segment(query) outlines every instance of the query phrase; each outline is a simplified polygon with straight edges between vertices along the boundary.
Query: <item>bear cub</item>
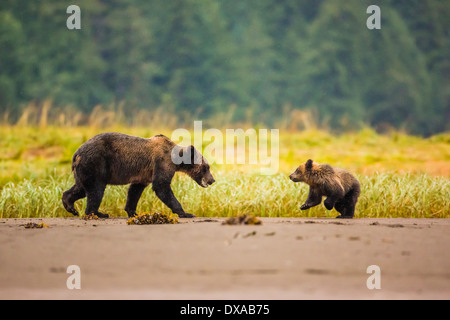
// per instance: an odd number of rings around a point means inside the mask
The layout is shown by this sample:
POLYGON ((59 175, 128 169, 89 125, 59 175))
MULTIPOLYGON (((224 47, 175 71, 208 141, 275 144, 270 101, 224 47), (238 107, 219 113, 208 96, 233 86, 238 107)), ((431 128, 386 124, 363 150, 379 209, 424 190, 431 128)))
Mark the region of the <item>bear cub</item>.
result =
POLYGON ((206 159, 192 146, 184 147, 177 145, 167 137, 159 135, 147 139, 119 133, 103 133, 92 138, 82 145, 73 155, 72 169, 76 183, 68 190, 63 193, 62 200, 64 206, 67 211, 77 216, 78 213, 74 206, 75 201, 87 196, 87 203, 85 214, 94 214, 102 218, 108 218, 109 216, 98 211, 107 185, 121 185, 130 184, 125 209, 129 217, 135 216, 137 204, 145 188, 150 184, 157 197, 168 207, 181 218, 194 217, 194 215, 185 212, 173 193, 171 187, 171 181, 176 171, 184 172, 202 187, 207 187, 215 182, 206 159))
POLYGON ((361 190, 359 181, 350 173, 344 169, 334 168, 327 164, 319 164, 310 159, 306 163, 302 164, 289 176, 292 181, 297 182, 304 182, 310 186, 309 194, 307 200, 299 209, 305 210, 320 204, 323 196, 327 197, 324 203, 325 207, 329 210, 335 209, 341 214, 336 218, 346 218, 350 219, 354 217, 355 208, 361 190))

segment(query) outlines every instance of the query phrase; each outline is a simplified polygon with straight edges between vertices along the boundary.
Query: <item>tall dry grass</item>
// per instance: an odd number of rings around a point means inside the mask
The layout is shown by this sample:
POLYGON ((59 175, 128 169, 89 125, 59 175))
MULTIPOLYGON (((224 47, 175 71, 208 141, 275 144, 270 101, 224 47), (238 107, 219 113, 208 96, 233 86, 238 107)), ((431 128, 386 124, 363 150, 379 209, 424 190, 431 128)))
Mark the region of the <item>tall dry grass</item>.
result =
MULTIPOLYGON (((271 176, 261 176, 252 166, 211 164, 217 182, 209 188, 204 189, 182 174, 177 175, 172 184, 175 194, 187 211, 200 216, 228 216, 240 214, 253 214, 259 216, 336 216, 336 211, 329 212, 321 205, 307 211, 300 211, 299 207, 307 197, 308 188, 304 185, 292 183, 287 177, 301 163, 311 158, 317 161, 348 169, 357 174, 362 186, 362 192, 356 213, 356 217, 431 217, 448 218, 450 214, 450 134, 442 134, 425 139, 398 132, 382 135, 369 128, 354 132, 335 135, 324 129, 312 112, 294 110, 288 105, 284 110, 289 116, 279 123, 280 134, 279 173, 271 176)), ((7 114, 3 116, 0 131, 0 218, 17 217, 37 217, 70 216, 61 205, 61 193, 73 184, 73 177, 70 171, 72 155, 80 145, 96 134, 107 131, 116 131, 143 137, 148 137, 161 133, 170 137, 172 130, 179 127, 192 128, 196 115, 175 115, 167 105, 153 109, 137 111, 134 116, 128 115, 123 105, 98 106, 89 114, 84 114, 75 109, 57 109, 49 100, 39 104, 29 104, 20 117, 15 121, 7 114)), ((123 209, 126 199, 127 187, 109 186, 106 191, 101 210, 114 216, 125 216, 123 209)), ((204 131, 217 123, 217 128, 250 128, 251 111, 240 124, 232 123, 236 108, 224 111, 223 117, 208 120, 203 127, 204 131)), ((138 211, 169 211, 148 187, 140 201, 138 211)), ((85 199, 76 204, 81 213, 85 205, 85 199)))
MULTIPOLYGON (((0 124, 4 126, 35 127, 44 128, 51 126, 71 128, 80 126, 106 129, 112 127, 151 128, 156 129, 173 130, 180 127, 192 129, 194 121, 202 118, 203 107, 192 110, 177 111, 170 103, 154 107, 131 109, 125 106, 123 102, 113 103, 106 105, 97 105, 91 111, 87 113, 71 106, 62 107, 54 106, 52 100, 48 99, 41 102, 30 102, 23 109, 18 118, 11 117, 11 111, 6 111, 3 115, 0 124)), ((254 108, 249 107, 243 116, 238 112, 236 105, 230 105, 221 112, 220 111, 204 119, 205 125, 215 128, 249 128, 255 126, 255 119, 258 119, 257 126, 267 126, 291 132, 297 132, 303 130, 329 130, 327 123, 319 121, 315 111, 294 109, 289 103, 282 107, 282 113, 275 117, 271 114, 255 114, 254 108)))
MULTIPOLYGON (((216 183, 206 189, 202 188, 185 175, 177 174, 172 184, 175 195, 187 212, 206 217, 224 217, 247 214, 265 217, 334 217, 339 214, 335 211, 327 211, 323 204, 302 212, 299 207, 307 199, 308 187, 302 184, 295 184, 282 174, 271 176, 232 174, 224 175, 216 175, 216 183)), ((356 217, 446 218, 450 218, 450 201, 448 195, 450 188, 450 180, 442 177, 432 177, 428 175, 400 175, 385 173, 380 173, 370 176, 358 176, 362 186, 362 191, 356 210, 356 217)), ((26 180, 17 183, 9 182, 2 187, 0 193, 0 218, 58 217, 71 216, 63 207, 61 203, 62 192, 70 188, 74 179, 68 174, 60 177, 50 176, 46 179, 26 180)), ((124 210, 127 194, 127 186, 108 186, 100 210, 113 216, 127 216, 124 210)), ((138 212, 171 212, 155 195, 149 186, 143 194, 138 206, 138 212)), ((76 202, 77 210, 82 214, 86 205, 86 199, 76 202)))

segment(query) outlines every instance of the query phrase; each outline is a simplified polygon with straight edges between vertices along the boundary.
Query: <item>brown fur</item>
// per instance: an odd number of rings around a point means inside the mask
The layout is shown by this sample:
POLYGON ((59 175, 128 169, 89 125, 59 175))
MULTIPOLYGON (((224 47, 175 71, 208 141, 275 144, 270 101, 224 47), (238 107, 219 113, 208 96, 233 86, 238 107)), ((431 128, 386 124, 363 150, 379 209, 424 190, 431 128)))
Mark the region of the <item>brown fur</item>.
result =
POLYGON ((345 170, 340 168, 334 168, 327 164, 320 164, 313 162, 311 159, 298 167, 295 172, 290 175, 290 179, 295 182, 304 182, 310 186, 310 190, 307 201, 301 207, 302 211, 308 209, 321 203, 322 197, 326 196, 327 198, 324 203, 327 209, 330 210, 334 207, 342 215, 338 218, 353 218, 355 208, 360 192, 360 185, 358 181, 352 174, 345 170))
POLYGON ((193 146, 185 147, 178 146, 168 138, 162 135, 158 135, 148 139, 117 133, 104 133, 94 137, 81 146, 75 153, 73 157, 72 169, 75 177, 75 185, 63 195, 63 203, 66 209, 75 215, 79 215, 73 205, 75 201, 85 196, 89 197, 86 211, 87 215, 91 213, 106 217, 107 215, 97 212, 99 207, 106 185, 118 185, 131 184, 128 194, 127 203, 125 209, 129 216, 134 216, 138 200, 146 186, 152 183, 152 188, 156 194, 173 212, 178 214, 182 217, 194 215, 185 213, 180 204, 173 195, 170 184, 175 172, 181 171, 187 174, 201 186, 205 187, 213 183, 214 179, 210 173, 208 163, 193 146), (198 159, 197 164, 192 161, 175 164, 171 158, 173 149, 180 154, 190 155, 190 160, 198 159))

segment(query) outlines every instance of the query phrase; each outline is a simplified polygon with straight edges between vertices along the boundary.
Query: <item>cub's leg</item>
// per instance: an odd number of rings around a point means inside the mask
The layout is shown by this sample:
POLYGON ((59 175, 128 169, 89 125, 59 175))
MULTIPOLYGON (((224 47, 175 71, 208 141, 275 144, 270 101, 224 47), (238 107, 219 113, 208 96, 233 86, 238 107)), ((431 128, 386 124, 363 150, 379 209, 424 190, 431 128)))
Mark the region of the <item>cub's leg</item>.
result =
POLYGON ((346 218, 347 216, 346 214, 347 208, 346 204, 343 199, 342 201, 340 201, 335 204, 335 209, 341 214, 335 218, 346 218))
POLYGON ((130 218, 137 215, 136 212, 136 208, 139 200, 142 194, 142 193, 147 186, 147 184, 131 184, 128 191, 127 201, 126 203, 125 210, 130 218))
POLYGON ((300 208, 301 210, 305 210, 315 206, 321 203, 322 199, 322 195, 320 191, 320 190, 310 187, 309 193, 308 197, 306 201, 300 208))
POLYGON ((76 184, 75 184, 68 190, 63 193, 62 200, 64 206, 67 211, 71 213, 75 216, 78 216, 79 214, 75 208, 74 203, 78 200, 85 197, 86 195, 85 190, 80 186, 76 184))
POLYGON ((350 219, 354 217, 354 215, 356 203, 353 191, 350 191, 343 199, 335 203, 335 208, 341 215, 337 216, 337 218, 350 219))
POLYGON ((324 204, 327 210, 332 210, 335 206, 339 200, 335 197, 330 196, 332 197, 327 197, 324 202, 324 204))

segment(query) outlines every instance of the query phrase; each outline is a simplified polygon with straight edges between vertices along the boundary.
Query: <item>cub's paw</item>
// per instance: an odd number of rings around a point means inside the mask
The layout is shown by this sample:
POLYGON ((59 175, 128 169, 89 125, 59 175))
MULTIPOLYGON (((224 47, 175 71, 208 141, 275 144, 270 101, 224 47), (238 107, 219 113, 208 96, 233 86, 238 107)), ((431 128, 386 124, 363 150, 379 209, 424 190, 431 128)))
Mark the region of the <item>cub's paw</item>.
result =
POLYGON ((326 200, 325 199, 324 204, 327 210, 332 210, 334 206, 334 203, 332 201, 328 201, 326 200))
POLYGON ((306 204, 304 204, 299 208, 302 210, 306 210, 310 208, 310 206, 309 205, 305 203, 306 204))

